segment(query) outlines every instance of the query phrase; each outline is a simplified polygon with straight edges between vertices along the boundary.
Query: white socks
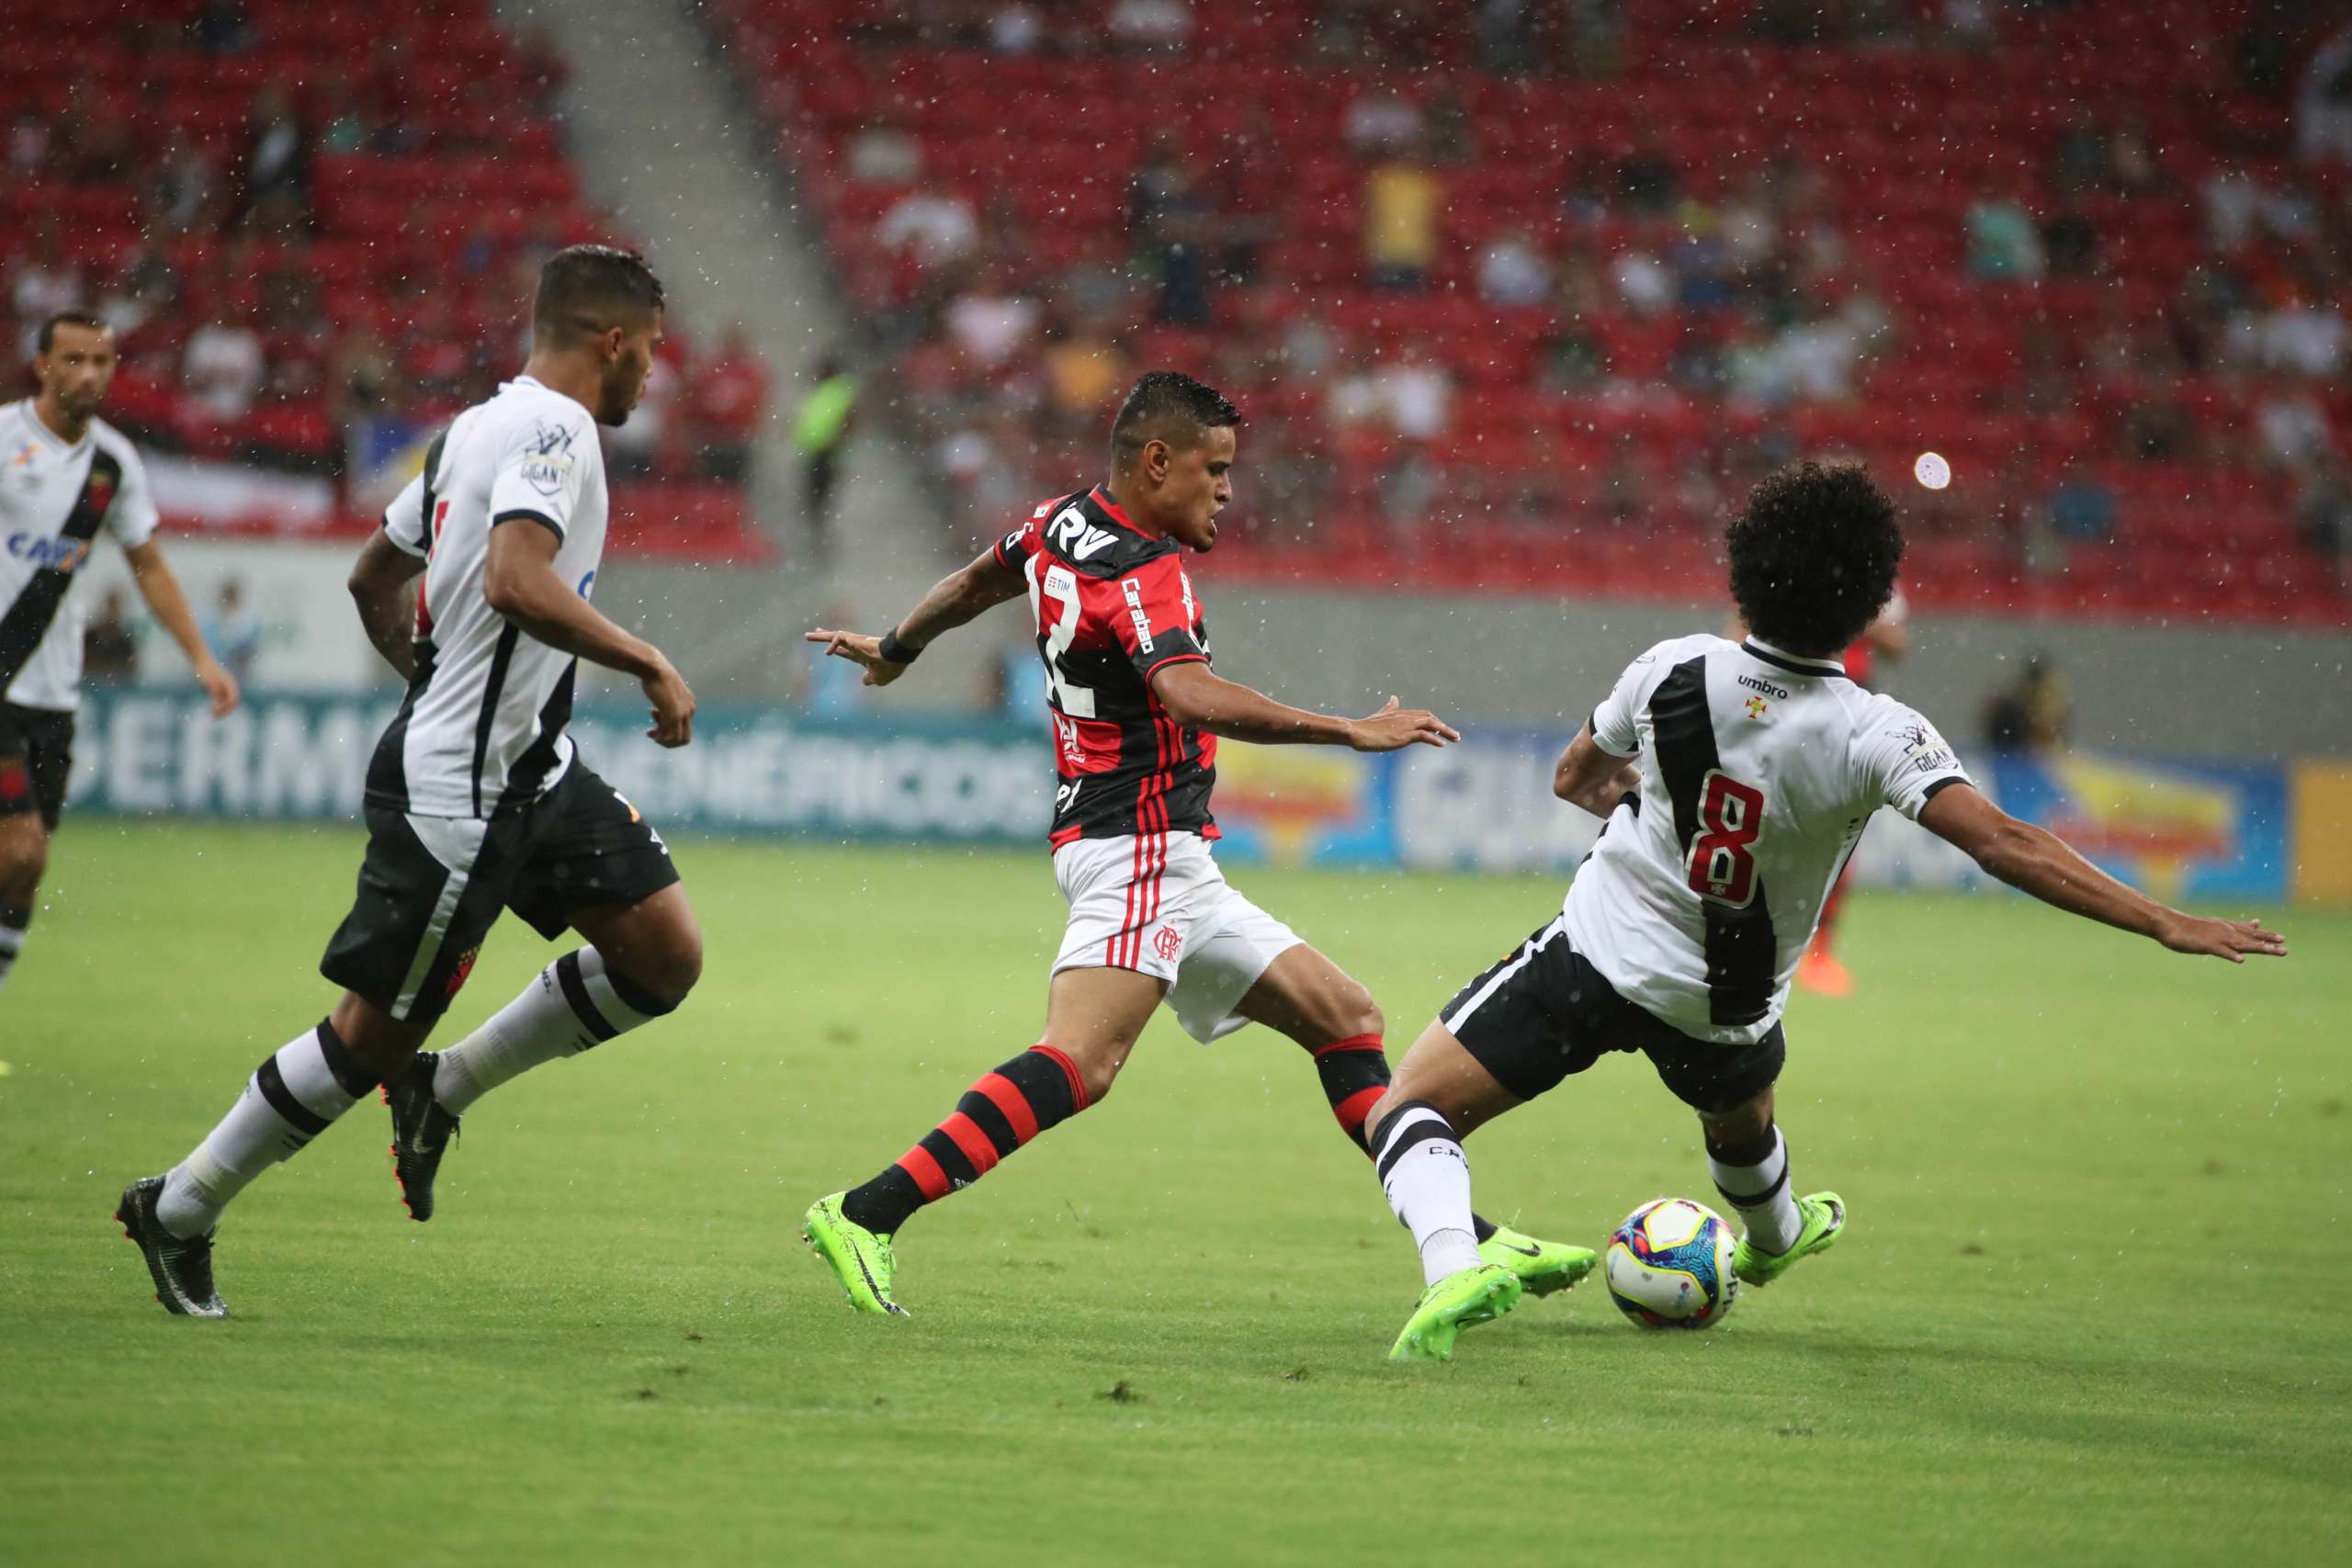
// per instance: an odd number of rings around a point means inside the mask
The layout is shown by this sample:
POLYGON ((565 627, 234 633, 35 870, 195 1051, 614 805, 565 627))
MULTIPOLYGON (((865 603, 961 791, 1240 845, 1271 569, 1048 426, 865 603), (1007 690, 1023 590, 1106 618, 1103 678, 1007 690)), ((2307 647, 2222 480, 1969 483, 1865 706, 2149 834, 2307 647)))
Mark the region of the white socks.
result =
POLYGON ((186 1159, 169 1172, 157 1208, 158 1218, 170 1234, 184 1238, 210 1230, 230 1201, 263 1171, 298 1152, 376 1085, 378 1079, 354 1058, 327 1021, 323 1021, 264 1060, 227 1114, 186 1159))
POLYGON ((19 909, 0 901, 0 988, 4 987, 26 940, 30 918, 30 909, 19 909))
POLYGON ((1790 1165, 1786 1146, 1776 1125, 1752 1144, 1734 1146, 1708 1145, 1710 1171, 1720 1194, 1740 1213, 1751 1242, 1765 1253, 1783 1253, 1798 1239, 1804 1222, 1790 1184, 1790 1165))
POLYGON ((1426 1285, 1482 1263, 1475 1235, 1470 1178, 1465 1156, 1449 1123, 1434 1110, 1421 1102, 1409 1102, 1390 1113, 1375 1132, 1373 1151, 1378 1173, 1393 1211, 1411 1233, 1422 1258, 1426 1285))
POLYGON ((461 1115, 481 1095, 526 1071, 552 1060, 579 1054, 672 1010, 611 972, 596 949, 585 946, 549 965, 511 1002, 463 1041, 440 1054, 434 1076, 433 1096, 449 1114, 461 1115))

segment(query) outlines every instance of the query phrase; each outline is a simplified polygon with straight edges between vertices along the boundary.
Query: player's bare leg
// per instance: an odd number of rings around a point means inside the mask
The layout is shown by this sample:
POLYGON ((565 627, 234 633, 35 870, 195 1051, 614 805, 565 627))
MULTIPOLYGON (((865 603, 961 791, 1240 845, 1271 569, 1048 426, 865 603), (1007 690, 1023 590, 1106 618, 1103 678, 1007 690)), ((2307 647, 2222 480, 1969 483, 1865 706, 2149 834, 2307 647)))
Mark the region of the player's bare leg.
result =
POLYGON ((1834 1191, 1796 1197, 1792 1185, 1789 1153, 1774 1120, 1774 1090, 1770 1085, 1754 1097, 1731 1107, 1699 1111, 1712 1176, 1720 1193, 1742 1216, 1746 1232, 1736 1251, 1735 1268, 1743 1282, 1760 1286, 1776 1279, 1799 1258, 1828 1249, 1841 1236, 1847 1216, 1844 1202, 1834 1191))
MULTIPOLYGON (((0 988, 5 987, 15 962, 22 949, 36 908, 40 885, 46 870, 49 834, 39 813, 28 808, 0 817, 0 988)), ((0 771, 15 762, 18 771, 26 771, 25 764, 13 758, 0 761, 0 771)), ((7 780, 0 779, 0 793, 9 788, 7 780)), ((28 776, 26 785, 28 808, 30 803, 28 776)), ((8 803, 0 800, 0 809, 6 809, 8 803)))
MULTIPOLYGON (((1522 1102, 1503 1088, 1440 1021, 1432 1021, 1407 1055, 1387 1094, 1374 1109, 1370 1122, 1376 1169, 1393 1210, 1412 1235, 1424 1267, 1425 1292, 1391 1352, 1391 1359, 1443 1359, 1450 1356, 1459 1329, 1499 1316, 1516 1304, 1523 1286, 1512 1271, 1486 1258, 1476 1239, 1469 1167, 1460 1143, 1470 1131, 1522 1102)), ((1583 1272, 1592 1266, 1592 1254, 1585 1252, 1583 1272)))
POLYGON ((1166 991, 1165 981, 1116 966, 1062 969, 1051 980, 1046 1025, 1041 1042, 976 1081, 949 1115, 892 1164, 863 1185, 817 1201, 805 1216, 803 1235, 832 1269, 854 1307, 871 1314, 905 1315, 891 1295, 895 1271, 894 1236, 917 1210, 978 1180, 1004 1157, 1106 1095, 1166 991))
POLYGON ((459 1118, 481 1096, 534 1067, 583 1052, 676 1010, 700 978, 703 948, 699 927, 683 885, 673 884, 634 904, 585 906, 569 913, 570 925, 590 943, 548 965, 515 998, 458 1043, 441 1053, 423 1052, 399 1074, 385 1076, 383 1099, 391 1111, 393 1168, 411 1217, 421 1222, 433 1217, 436 1171, 459 1127, 459 1118))

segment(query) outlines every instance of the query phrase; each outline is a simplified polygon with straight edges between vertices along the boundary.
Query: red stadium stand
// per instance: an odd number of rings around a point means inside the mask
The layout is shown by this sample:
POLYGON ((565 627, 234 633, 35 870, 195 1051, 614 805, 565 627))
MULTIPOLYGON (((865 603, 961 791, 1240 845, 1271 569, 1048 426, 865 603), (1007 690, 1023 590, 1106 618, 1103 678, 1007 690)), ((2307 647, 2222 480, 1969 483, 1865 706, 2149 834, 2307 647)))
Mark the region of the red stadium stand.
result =
MULTIPOLYGON (((2341 310, 2352 230, 2342 172, 2293 160, 2291 92, 2240 78, 2238 39, 2267 13, 2247 0, 2087 0, 2032 12, 1995 7, 1996 35, 1951 35, 1941 5, 1879 6, 1870 36, 1788 20, 1845 7, 1666 0, 1574 8, 1623 25, 1606 36, 1538 39, 1510 62, 1452 6, 1196 6, 1181 38, 1116 39, 1105 6, 1064 6, 1019 37, 997 33, 998 6, 909 9, 871 0, 719 0, 710 8, 852 299, 901 345, 903 404, 944 445, 1009 418, 1035 450, 998 457, 1040 494, 1092 472, 1104 408, 1051 409, 1055 344, 1086 334, 1067 299, 1074 265, 1143 254, 1130 205, 1156 138, 1167 138, 1217 222, 1259 222, 1253 264, 1215 288, 1198 325, 1155 323, 1149 286, 1096 351, 1124 375, 1159 364, 1189 369, 1234 391, 1246 412, 1242 502, 1219 571, 1380 588, 1715 594, 1711 530, 1733 495, 1774 460, 1835 453, 1864 457, 1910 507, 1912 599, 1951 609, 2343 624, 2348 610, 2337 558, 2301 514, 2314 486, 2342 483, 2350 376, 2280 377, 2241 355, 2196 301, 2222 287, 2254 316, 2300 296, 2341 310), (1348 141, 1351 107, 1395 90, 1415 106, 1442 192, 1439 253, 1419 289, 1376 288, 1364 263, 1366 158, 1348 141), (1883 313, 1883 330, 1841 386, 1728 399, 1702 376, 1853 301, 1883 313), (1797 191, 1773 197, 1779 237, 1803 234, 1795 319, 1761 325, 1754 268, 1710 298, 1692 269, 1768 174, 1797 191), (1419 355, 1451 386, 1441 434, 1411 438, 1329 418, 1335 380, 1419 355), (2309 233, 2262 233, 2224 254, 2208 239, 2207 181, 2228 171, 2317 209, 2309 233), (1492 305, 1476 286, 1482 252, 1523 233, 1560 276, 1580 265, 1601 285, 1590 299, 1492 305), (887 243, 909 196, 957 197, 977 232, 944 263, 887 243), (2042 261, 2005 281, 1972 262, 1972 208, 2013 199, 2042 261), (1044 325, 996 363, 955 333, 956 304, 1029 299, 1044 325), (2302 396, 2324 407, 2332 453, 2266 447, 2265 419, 2302 396), (1611 271, 1637 252, 1658 257, 1679 292, 1657 310, 1636 309, 1611 271), (1652 208, 1605 188, 1643 159, 1664 164, 1673 192, 1652 208), (1330 339, 1330 360, 1300 372, 1275 347, 1307 321, 1330 339), (1280 501, 1250 495, 1272 467, 1338 472, 1280 501), (1958 482, 1932 495, 1907 477, 1922 449, 1949 457, 1958 482), (1438 476, 1426 500, 1411 495, 1414 464, 1438 476), (1590 367, 1562 380, 1563 353, 1590 367)), ((2317 19, 2286 43, 2307 56, 2317 19)))

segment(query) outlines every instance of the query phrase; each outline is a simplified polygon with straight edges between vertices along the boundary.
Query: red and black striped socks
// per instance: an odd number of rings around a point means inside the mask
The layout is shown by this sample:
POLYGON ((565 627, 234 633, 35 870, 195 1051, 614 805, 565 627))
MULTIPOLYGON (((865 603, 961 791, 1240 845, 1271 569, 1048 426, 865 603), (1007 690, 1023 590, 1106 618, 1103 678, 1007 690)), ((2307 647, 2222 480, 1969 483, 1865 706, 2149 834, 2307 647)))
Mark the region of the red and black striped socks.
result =
MULTIPOLYGON (((1365 1117, 1385 1091, 1391 1079, 1381 1034, 1367 1032, 1309 1048, 1324 1091, 1340 1128, 1369 1156, 1365 1117)), ((1474 1236, 1480 1245, 1495 1234, 1496 1226, 1474 1213, 1474 1236)))
POLYGON ((854 1224, 885 1235, 895 1233, 918 1209, 975 1181, 1023 1145, 1089 1105, 1083 1079, 1072 1059, 1057 1049, 1042 1043, 984 1076, 960 1099, 955 1111, 888 1168, 842 1197, 842 1213, 854 1224))

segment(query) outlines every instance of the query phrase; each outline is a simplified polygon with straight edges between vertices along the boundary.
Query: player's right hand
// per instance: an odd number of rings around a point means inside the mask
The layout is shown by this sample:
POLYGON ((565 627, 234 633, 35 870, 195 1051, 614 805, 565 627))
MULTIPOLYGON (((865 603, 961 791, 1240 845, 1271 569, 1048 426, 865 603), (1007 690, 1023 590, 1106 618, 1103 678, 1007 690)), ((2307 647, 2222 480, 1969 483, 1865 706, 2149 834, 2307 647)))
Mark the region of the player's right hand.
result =
POLYGON ((2217 956, 2241 964, 2248 955, 2286 956, 2289 952, 2284 938, 2253 919, 2227 920, 2195 917, 2175 912, 2155 933, 2156 939, 2171 951, 2190 954, 2217 956))
POLYGON ((880 637, 831 629, 820 628, 804 634, 804 641, 825 644, 825 652, 830 656, 846 659, 862 666, 865 671, 863 683, 876 687, 889 684, 908 669, 909 665, 884 660, 879 654, 880 637))
POLYGON ((682 675, 663 658, 657 668, 641 681, 642 689, 652 705, 652 725, 646 734, 664 748, 678 749, 690 743, 693 719, 696 710, 696 700, 682 675))
POLYGON ((1459 740, 1461 735, 1428 710, 1402 710, 1398 698, 1393 695, 1380 711, 1353 724, 1349 742, 1353 750, 1369 752, 1393 751, 1416 743, 1440 747, 1459 740))

